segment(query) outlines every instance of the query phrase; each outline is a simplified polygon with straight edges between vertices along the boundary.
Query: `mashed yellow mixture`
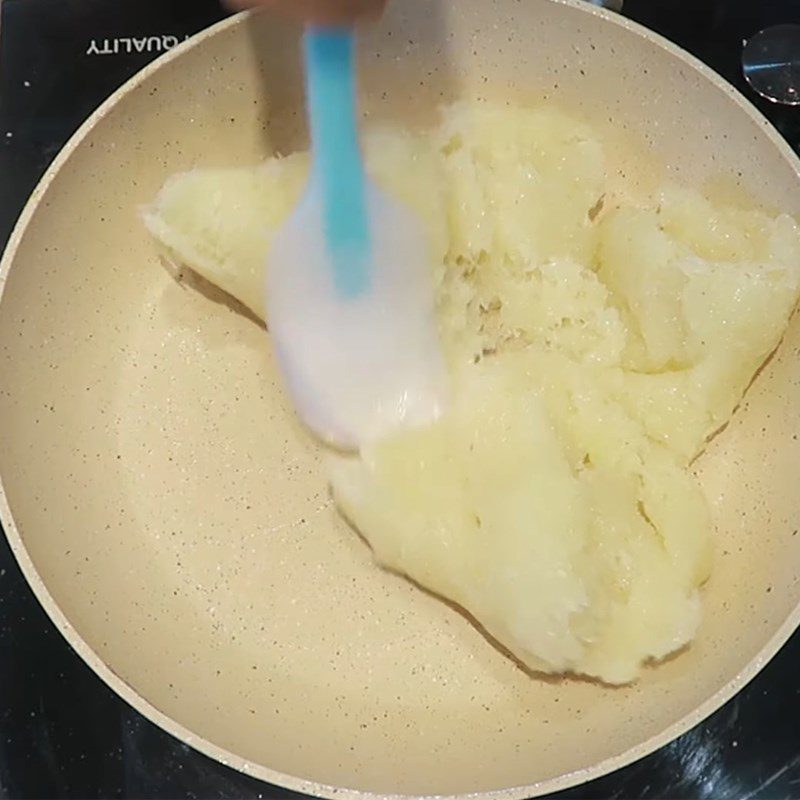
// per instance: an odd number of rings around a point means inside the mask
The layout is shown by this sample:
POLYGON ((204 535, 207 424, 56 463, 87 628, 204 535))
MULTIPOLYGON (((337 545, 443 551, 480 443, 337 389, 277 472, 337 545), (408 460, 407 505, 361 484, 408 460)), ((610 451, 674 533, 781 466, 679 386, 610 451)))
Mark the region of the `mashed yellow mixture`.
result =
MULTIPOLYGON (((428 226, 442 335, 454 387, 454 405, 444 420, 429 429, 398 434, 364 451, 358 459, 333 458, 330 478, 338 507, 369 541, 379 562, 460 605, 511 653, 535 671, 583 673, 613 684, 633 681, 646 661, 661 659, 691 642, 700 621, 700 588, 710 573, 710 516, 702 491, 687 468, 708 438, 729 419, 756 371, 778 344, 800 292, 800 233, 793 218, 711 205, 699 192, 669 185, 648 205, 627 200, 607 174, 605 145, 591 128, 548 106, 532 109, 463 105, 448 109, 434 131, 372 130, 365 142, 368 163, 376 180, 415 209, 428 226)), ((199 171, 172 177, 146 215, 147 226, 175 261, 187 265, 263 316, 262 285, 270 235, 290 212, 305 182, 308 156, 299 153, 249 170, 199 171)))

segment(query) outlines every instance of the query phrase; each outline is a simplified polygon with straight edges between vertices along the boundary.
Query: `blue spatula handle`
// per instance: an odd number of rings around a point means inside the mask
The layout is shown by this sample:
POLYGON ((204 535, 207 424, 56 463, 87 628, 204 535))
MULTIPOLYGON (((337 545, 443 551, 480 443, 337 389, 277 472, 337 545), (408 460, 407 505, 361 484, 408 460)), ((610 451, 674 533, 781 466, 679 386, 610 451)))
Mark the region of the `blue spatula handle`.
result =
POLYGON ((370 244, 365 193, 365 174, 359 145, 356 118, 355 39, 352 28, 308 28, 305 35, 305 48, 308 104, 314 159, 312 179, 321 195, 324 233, 334 273, 334 284, 343 297, 356 297, 368 289, 370 244))

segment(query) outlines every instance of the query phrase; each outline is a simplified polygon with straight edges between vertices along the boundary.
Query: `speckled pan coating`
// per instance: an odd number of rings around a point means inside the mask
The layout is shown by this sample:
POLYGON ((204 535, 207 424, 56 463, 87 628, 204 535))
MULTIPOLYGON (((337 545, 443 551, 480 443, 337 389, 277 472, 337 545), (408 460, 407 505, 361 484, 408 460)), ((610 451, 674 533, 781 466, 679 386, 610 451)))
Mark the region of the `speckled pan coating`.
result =
MULTIPOLYGON (((372 566, 369 551, 332 510, 316 449, 299 431, 277 382, 262 330, 223 303, 180 286, 163 269, 137 218, 137 206, 151 199, 168 173, 196 166, 243 164, 304 144, 294 32, 273 21, 241 17, 218 25, 144 71, 98 111, 57 158, 23 214, 0 267, 0 511, 9 540, 33 589, 64 635, 98 674, 133 706, 176 736, 237 769, 285 786, 329 797, 358 790, 379 794, 488 794, 514 799, 563 788, 621 766, 667 742, 716 709, 757 672, 792 632, 800 617, 800 494, 797 490, 800 326, 797 321, 730 428, 697 464, 718 523, 716 568, 705 598, 705 622, 696 645, 629 688, 614 690, 589 682, 532 680, 488 644, 457 612, 372 566), (254 60, 254 40, 265 61, 254 60)), ((724 167, 765 204, 800 212, 798 162, 766 122, 717 78, 686 55, 635 25, 571 1, 404 0, 363 40, 368 112, 374 118, 425 120, 439 102, 463 95, 579 98, 587 115, 639 132, 671 170, 697 180, 724 167)), ((617 162, 645 187, 650 178, 630 153, 617 162)))

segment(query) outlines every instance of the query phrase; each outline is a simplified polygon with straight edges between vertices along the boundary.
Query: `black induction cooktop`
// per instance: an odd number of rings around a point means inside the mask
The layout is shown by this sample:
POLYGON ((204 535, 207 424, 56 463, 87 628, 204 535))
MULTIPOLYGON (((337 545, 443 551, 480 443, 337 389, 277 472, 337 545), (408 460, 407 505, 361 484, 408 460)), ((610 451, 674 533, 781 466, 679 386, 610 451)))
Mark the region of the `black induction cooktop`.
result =
MULTIPOLYGON (((0 798, 86 798, 101 797, 160 798, 293 797, 290 792, 249 779, 189 749, 141 717, 118 698, 75 655, 45 615, 23 579, 4 538, 0 536, 0 798)), ((225 15, 214 0, 0 0, 0 243, 4 243, 29 192, 64 142, 98 103, 152 58, 225 15)), ((564 798, 800 798, 800 637, 798 633, 752 683, 716 714, 669 746, 623 770, 559 795, 564 798)), ((742 78, 742 48, 757 32, 777 25, 800 25, 800 0, 624 0, 622 12, 679 43, 721 73, 760 107, 796 150, 800 151, 800 107, 777 104, 757 96, 742 78)), ((800 46, 784 45, 779 59, 750 65, 753 76, 773 69, 800 76, 800 46)))

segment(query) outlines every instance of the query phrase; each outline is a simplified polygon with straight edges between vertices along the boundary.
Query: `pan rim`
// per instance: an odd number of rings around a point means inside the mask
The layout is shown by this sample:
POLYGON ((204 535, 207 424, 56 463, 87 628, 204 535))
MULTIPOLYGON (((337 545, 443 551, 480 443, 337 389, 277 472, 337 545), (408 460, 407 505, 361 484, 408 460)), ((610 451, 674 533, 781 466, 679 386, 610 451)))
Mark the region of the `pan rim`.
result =
MULTIPOLYGON (((34 564, 15 522, 0 473, 0 524, 17 563, 35 597, 66 642, 112 691, 147 720, 203 755, 248 776, 297 792, 330 800, 361 800, 376 798, 388 800, 441 800, 442 795, 416 795, 372 792, 324 784, 255 764, 196 734, 152 704, 104 662, 72 625, 53 598, 34 564)), ((754 678, 785 644, 800 624, 800 606, 799 602, 768 641, 740 672, 693 710, 644 741, 591 766, 526 785, 448 795, 453 799, 521 800, 578 786, 632 764, 673 741, 703 721, 720 708, 754 678)), ((128 95, 164 66, 206 41, 242 23, 253 12, 242 12, 212 25, 148 64, 103 101, 69 139, 45 171, 26 203, 10 235, 0 261, 0 304, 16 254, 31 221, 57 175, 94 128, 128 95)), ((678 59, 724 94, 759 127, 800 181, 800 158, 764 115, 740 92, 706 64, 666 38, 638 23, 582 0, 545 0, 551 3, 602 18, 606 23, 619 26, 678 59)))

